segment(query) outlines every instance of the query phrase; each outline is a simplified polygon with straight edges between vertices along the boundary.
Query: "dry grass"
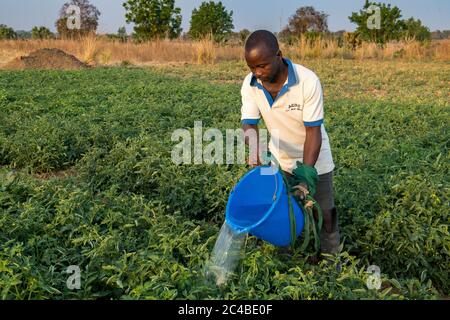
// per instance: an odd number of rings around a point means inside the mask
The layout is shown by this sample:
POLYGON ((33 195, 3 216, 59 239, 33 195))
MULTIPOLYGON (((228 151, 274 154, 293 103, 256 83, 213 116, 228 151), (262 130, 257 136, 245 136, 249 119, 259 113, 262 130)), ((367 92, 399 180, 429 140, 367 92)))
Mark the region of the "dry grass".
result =
POLYGON ((327 39, 322 39, 312 40, 301 37, 297 43, 291 46, 282 46, 287 55, 301 60, 311 58, 332 58, 355 59, 398 59, 396 58, 411 60, 431 60, 450 61, 450 39, 437 41, 433 41, 430 43, 422 43, 412 40, 407 40, 389 43, 384 47, 380 47, 373 43, 363 43, 353 51, 349 45, 339 46, 337 40, 327 39))
POLYGON ((287 45, 282 46, 287 56, 299 59, 318 58, 330 58, 343 57, 345 51, 351 51, 345 49, 338 46, 338 42, 334 40, 323 39, 321 38, 314 40, 308 39, 302 36, 298 41, 298 42, 291 46, 287 45))
POLYGON ((81 40, 81 44, 82 52, 80 60, 90 65, 95 65, 96 63, 97 57, 99 53, 99 49, 97 46, 97 40, 95 36, 89 36, 87 37, 86 37, 81 40))
POLYGON ((216 62, 217 56, 217 46, 212 40, 212 36, 207 37, 209 38, 205 38, 199 41, 195 44, 197 59, 197 63, 200 64, 213 64, 216 62))
POLYGON ((232 60, 240 59, 242 55, 242 48, 235 46, 219 46, 212 41, 207 39, 199 41, 181 41, 157 40, 139 44, 131 42, 124 43, 90 36, 79 40, 6 40, 0 41, 0 65, 5 63, 19 56, 27 55, 36 50, 44 48, 57 48, 75 56, 80 60, 91 65, 114 65, 119 64, 125 61, 134 64, 162 63, 167 62, 183 62, 205 64, 211 64, 217 61, 232 60))
MULTIPOLYGON (((0 41, 0 66, 19 56, 27 55, 33 51, 44 48, 57 48, 74 55, 80 60, 91 65, 116 65, 125 61, 137 65, 172 62, 203 64, 212 64, 218 61, 239 60, 243 58, 242 46, 218 45, 209 39, 198 41, 181 41, 157 40, 139 44, 131 42, 124 43, 110 40, 100 37, 89 36, 80 40, 6 40, 0 41)), ((336 40, 320 39, 313 41, 303 38, 291 46, 281 45, 285 55, 295 59, 320 58, 367 59, 413 59, 450 61, 450 40, 434 41, 425 45, 415 41, 405 41, 397 43, 389 43, 386 47, 381 48, 371 43, 363 43, 357 50, 352 50, 349 46, 339 47, 336 40)))

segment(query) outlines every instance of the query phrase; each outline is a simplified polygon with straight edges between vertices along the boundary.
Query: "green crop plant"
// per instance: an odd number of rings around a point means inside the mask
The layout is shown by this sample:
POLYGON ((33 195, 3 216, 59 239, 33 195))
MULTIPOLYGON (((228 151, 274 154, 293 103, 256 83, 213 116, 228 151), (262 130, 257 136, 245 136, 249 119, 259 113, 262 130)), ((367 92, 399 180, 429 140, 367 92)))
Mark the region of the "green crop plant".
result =
POLYGON ((448 295, 450 258, 449 205, 448 100, 448 65, 441 63, 412 63, 335 61, 326 68, 318 60, 304 62, 316 70, 324 84, 326 109, 325 121, 331 141, 336 168, 334 175, 336 204, 339 212, 344 248, 334 264, 310 264, 311 251, 286 257, 273 246, 251 237, 246 240, 245 254, 232 279, 221 288, 205 279, 205 267, 223 221, 228 195, 238 180, 248 169, 245 165, 187 164, 175 165, 171 159, 171 134, 177 128, 193 130, 195 121, 202 121, 205 128, 234 129, 240 126, 240 82, 247 72, 241 63, 221 63, 213 70, 203 66, 167 69, 107 68, 79 71, 0 71, 0 299, 92 299, 101 298, 124 299, 433 299, 448 295), (80 266, 82 288, 72 291, 67 286, 67 268, 72 265, 80 266), (368 265, 380 266, 382 286, 379 290, 367 288, 368 265), (340 274, 335 270, 338 262, 343 266, 340 274))

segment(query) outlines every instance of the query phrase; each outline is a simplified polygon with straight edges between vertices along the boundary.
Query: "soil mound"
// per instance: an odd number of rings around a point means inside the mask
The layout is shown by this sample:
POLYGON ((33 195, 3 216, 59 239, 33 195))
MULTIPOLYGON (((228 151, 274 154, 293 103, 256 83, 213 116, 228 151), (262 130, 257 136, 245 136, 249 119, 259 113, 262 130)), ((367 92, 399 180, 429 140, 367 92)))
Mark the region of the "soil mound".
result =
POLYGON ((26 56, 22 56, 15 59, 5 65, 5 69, 17 69, 21 70, 26 69, 51 69, 70 70, 88 68, 89 66, 79 60, 74 56, 67 53, 59 49, 51 48, 45 48, 33 52, 26 56))

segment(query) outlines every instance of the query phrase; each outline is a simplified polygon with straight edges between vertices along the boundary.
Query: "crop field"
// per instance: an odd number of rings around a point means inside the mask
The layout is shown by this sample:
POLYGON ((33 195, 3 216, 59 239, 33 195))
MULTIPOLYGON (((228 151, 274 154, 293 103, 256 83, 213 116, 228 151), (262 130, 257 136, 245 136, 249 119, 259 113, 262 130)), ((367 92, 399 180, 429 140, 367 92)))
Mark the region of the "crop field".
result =
POLYGON ((325 97, 325 124, 330 138, 335 164, 335 196, 339 214, 343 249, 339 257, 343 269, 338 273, 335 265, 313 264, 307 254, 285 255, 273 246, 251 237, 246 240, 245 253, 234 277, 222 288, 205 280, 204 270, 223 221, 229 192, 242 175, 250 169, 245 165, 175 165, 171 159, 171 152, 175 144, 171 139, 172 132, 180 128, 193 129, 195 121, 203 121, 203 128, 236 129, 240 127, 240 87, 247 70, 243 62, 221 62, 215 65, 162 65, 149 68, 113 67, 74 71, 0 71, 0 299, 383 299, 436 299, 448 297, 450 290, 450 208, 449 102, 450 66, 449 62, 329 60, 313 59, 300 62, 315 71, 321 79, 325 97), (71 291, 66 284, 68 266, 79 266, 81 274, 80 289, 71 291), (382 284, 380 290, 368 289, 369 265, 380 267, 382 284))

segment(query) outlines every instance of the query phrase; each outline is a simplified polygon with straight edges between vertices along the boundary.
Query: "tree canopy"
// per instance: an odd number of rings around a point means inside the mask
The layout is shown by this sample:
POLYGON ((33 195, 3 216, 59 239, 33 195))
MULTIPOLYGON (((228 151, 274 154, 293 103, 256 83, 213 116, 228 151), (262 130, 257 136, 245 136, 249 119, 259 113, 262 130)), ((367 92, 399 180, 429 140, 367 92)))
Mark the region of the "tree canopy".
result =
POLYGON ((203 2, 198 9, 194 9, 191 16, 189 36, 194 39, 199 39, 211 34, 216 41, 223 41, 232 31, 234 27, 232 17, 233 11, 228 12, 220 1, 216 3, 213 0, 208 2, 203 2))
POLYGON ((139 41, 144 41, 156 38, 168 38, 172 39, 180 36, 182 30, 181 25, 182 20, 181 9, 175 6, 175 0, 129 0, 123 4, 126 11, 126 19, 127 23, 134 23, 134 37, 139 41))
POLYGON ((59 18, 56 22, 55 25, 61 38, 70 38, 83 36, 91 33, 95 33, 97 29, 99 17, 101 14, 99 10, 93 5, 89 3, 89 0, 72 0, 69 2, 64 4, 61 9, 59 14, 59 18), (74 6, 80 9, 78 10, 74 10, 74 6))

